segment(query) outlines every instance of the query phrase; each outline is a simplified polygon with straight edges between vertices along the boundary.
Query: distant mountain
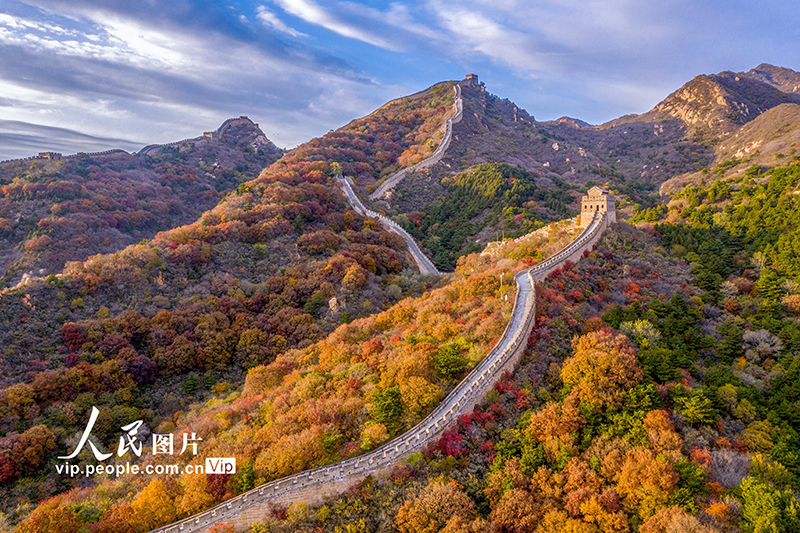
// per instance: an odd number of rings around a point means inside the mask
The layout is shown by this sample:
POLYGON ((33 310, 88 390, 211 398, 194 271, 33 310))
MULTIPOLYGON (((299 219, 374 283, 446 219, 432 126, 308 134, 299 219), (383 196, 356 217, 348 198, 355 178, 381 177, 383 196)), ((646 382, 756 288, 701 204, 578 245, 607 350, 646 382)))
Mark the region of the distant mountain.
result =
POLYGON ((724 177, 742 175, 749 166, 756 165, 768 168, 800 160, 795 156, 796 144, 800 139, 800 73, 786 68, 763 64, 749 71, 737 73, 725 72, 712 76, 698 77, 656 107, 652 114, 669 110, 674 114, 681 114, 687 124, 694 117, 694 134, 703 136, 709 145, 713 147, 713 158, 705 166, 717 169, 713 174, 695 171, 677 172, 660 186, 661 195, 671 195, 689 184, 699 184, 724 177), (705 96, 695 98, 692 102, 675 94, 701 94, 700 85, 706 86, 705 96))
POLYGON ((800 73, 794 71, 790 69, 766 64, 762 64, 744 74, 752 79, 766 83, 786 93, 800 93, 800 73))
POLYGON ((800 95, 785 93, 774 84, 761 80, 761 76, 726 71, 716 75, 699 75, 669 96, 648 113, 639 117, 638 120, 663 120, 669 117, 678 118, 693 130, 723 138, 767 110, 784 103, 800 103, 800 95))
POLYGON ((579 119, 566 116, 564 116, 556 120, 556 123, 569 125, 576 128, 592 127, 592 125, 584 121, 579 119))
POLYGON ((263 167, 277 160, 282 153, 253 122, 243 116, 226 121, 221 129, 193 139, 165 145, 153 145, 135 155, 121 150, 63 157, 50 151, 39 157, 11 161, 0 165, 0 286, 16 283, 24 276, 58 273, 68 261, 83 260, 94 254, 114 252, 143 239, 152 238, 156 233, 194 220, 242 182, 256 177, 263 167))
MULTIPOLYGON (((795 128, 792 116, 798 109, 793 105, 800 104, 800 74, 789 69, 763 64, 749 71, 737 73, 726 71, 718 74, 697 76, 670 95, 648 112, 640 115, 627 115, 595 127, 576 127, 576 123, 563 119, 543 124, 551 134, 559 136, 569 143, 582 146, 627 179, 658 184, 685 174, 691 174, 740 152, 746 154, 750 143, 769 144, 769 138, 750 139, 758 130, 766 134, 767 130, 786 133, 795 128), (748 126, 765 114, 756 127, 748 126), (767 113, 780 107, 779 113, 767 113)), ((773 158, 778 144, 767 146, 766 150, 773 158)))
MULTIPOLYGON (((427 413, 452 383, 452 369, 481 356, 472 337, 497 339, 509 307, 503 280, 518 259, 528 265, 550 252, 521 245, 503 259, 463 255, 487 242, 572 215, 581 191, 592 183, 606 184, 619 198, 619 212, 632 211, 630 198, 654 196, 657 186, 676 176, 717 176, 705 167, 736 169, 754 162, 792 158, 799 121, 790 72, 761 65, 752 73, 697 77, 649 112, 594 127, 571 117, 542 123, 513 103, 488 93, 475 77, 441 83, 400 99, 282 155, 246 117, 227 121, 214 133, 168 145, 147 146, 137 155, 120 152, 60 158, 53 154, 0 167, 0 226, 7 279, 14 282, 22 273, 34 275, 0 292, 0 509, 25 531, 50 529, 106 531, 144 530, 200 510, 285 473, 353 456, 386 440, 427 413), (236 456, 243 469, 233 478, 196 476, 177 482, 54 476, 54 458, 73 447, 94 405, 100 410, 92 436, 101 449, 114 450, 121 428, 135 419, 157 434, 196 432, 221 456, 236 456), (464 118, 452 127, 452 141, 440 161, 403 179, 385 200, 371 204, 408 227, 443 264, 459 266, 453 276, 434 279, 415 272, 402 239, 352 210, 333 174, 353 175, 361 193, 436 153, 460 93, 464 118)), ((714 497, 706 491, 705 445, 725 454, 771 450, 796 470, 796 439, 765 444, 782 429, 754 418, 777 405, 795 405, 795 396, 753 406, 743 398, 763 398, 741 384, 795 379, 797 364, 782 356, 778 336, 761 355, 743 349, 743 332, 730 329, 751 321, 755 348, 770 328, 786 328, 780 338, 797 345, 796 321, 776 319, 784 289, 767 262, 759 276, 747 255, 721 254, 714 242, 727 213, 708 219, 699 208, 695 217, 709 233, 677 235, 663 248, 654 235, 619 224, 588 258, 542 282, 535 340, 541 342, 511 388, 506 377, 479 418, 487 432, 467 448, 429 448, 437 459, 432 472, 463 467, 492 477, 473 494, 527 494, 503 490, 502 476, 562 471, 586 478, 598 449, 613 467, 628 453, 632 472, 663 458, 661 443, 643 455, 650 431, 682 431, 687 446, 669 432, 670 454, 657 476, 672 481, 659 502, 704 504, 714 497), (644 357, 637 358, 626 341, 608 349, 626 351, 629 362, 646 366, 607 400, 620 405, 603 415, 582 401, 566 404, 557 370, 577 334, 608 335, 599 317, 610 327, 628 326, 644 357), (520 415, 538 427, 583 424, 583 411, 591 415, 584 435, 599 440, 572 458, 562 455, 564 436, 584 438, 571 429, 549 441, 522 438, 520 415), (688 284, 697 264, 690 252, 717 269, 700 268, 709 297, 688 284), (712 374, 731 383, 707 398, 699 385, 712 374), (710 353, 723 335, 726 352, 713 367, 710 353), (480 465, 450 458, 481 450, 480 465), (753 296, 769 291, 772 304, 761 306, 753 296), (740 375, 757 358, 765 366, 740 375)), ((617 468, 608 468, 609 510, 619 512, 617 495, 637 484, 626 480, 618 490, 617 468)), ((777 240, 789 233, 783 218, 764 213, 777 240)), ((773 196, 777 203, 797 188, 796 180, 773 196)), ((731 191, 722 186, 714 198, 727 201, 731 191)), ((478 435, 464 419, 459 430, 478 435)), ((329 509, 307 515, 320 522, 329 509)), ((350 511, 333 514, 352 522, 350 511)))

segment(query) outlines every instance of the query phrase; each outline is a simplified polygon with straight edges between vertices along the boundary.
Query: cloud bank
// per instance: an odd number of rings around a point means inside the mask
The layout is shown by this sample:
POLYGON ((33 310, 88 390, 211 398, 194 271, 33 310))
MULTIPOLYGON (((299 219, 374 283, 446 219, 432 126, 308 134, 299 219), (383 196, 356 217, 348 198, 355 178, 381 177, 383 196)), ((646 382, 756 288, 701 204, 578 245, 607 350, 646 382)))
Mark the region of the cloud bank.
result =
POLYGON ((0 160, 28 149, 35 154, 37 139, 58 144, 64 152, 85 151, 78 138, 63 131, 82 132, 101 142, 165 142, 198 135, 231 116, 248 115, 280 146, 291 147, 369 112, 386 101, 446 79, 460 79, 466 72, 478 72, 491 91, 511 99, 542 120, 570 114, 596 124, 626 113, 645 111, 694 75, 727 69, 744 71, 762 62, 800 68, 797 46, 800 6, 769 0, 763 2, 666 0, 656 3, 639 0, 496 0, 490 3, 479 0, 363 1, 271 0, 241 1, 159 0, 132 3, 127 0, 6 0, 0 8, 0 121, 42 126, 37 133, 3 130, 0 160))

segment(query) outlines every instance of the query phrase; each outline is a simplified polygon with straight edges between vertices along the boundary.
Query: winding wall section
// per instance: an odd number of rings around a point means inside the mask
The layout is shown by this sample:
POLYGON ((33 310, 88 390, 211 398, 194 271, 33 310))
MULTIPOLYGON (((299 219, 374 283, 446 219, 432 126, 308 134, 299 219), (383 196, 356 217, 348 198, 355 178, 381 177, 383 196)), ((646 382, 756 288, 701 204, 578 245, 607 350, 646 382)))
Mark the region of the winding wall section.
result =
POLYGON ((81 152, 74 154, 63 156, 57 159, 52 159, 38 155, 15 159, 12 159, 0 161, 0 165, 5 163, 16 162, 40 160, 55 161, 75 158, 80 157, 91 157, 102 156, 119 153, 121 154, 130 155, 129 153, 121 149, 111 149, 99 152, 91 152, 89 153, 81 152))
POLYGON ((461 96, 461 87, 457 82, 454 87, 455 91, 454 100, 455 98, 456 113, 450 118, 446 120, 446 126, 445 133, 439 145, 434 153, 429 157, 410 167, 399 171, 388 178, 369 196, 369 200, 375 200, 381 198, 389 191, 395 187, 408 173, 428 167, 440 161, 450 144, 452 137, 452 125, 461 121, 463 113, 463 104, 461 96))
POLYGON ((339 176, 339 180, 351 205, 356 211, 365 216, 377 218, 383 226, 403 237, 419 269, 422 274, 441 274, 429 258, 423 253, 414 239, 403 228, 393 221, 382 215, 365 207, 353 190, 351 184, 352 178, 339 176))
MULTIPOLYGON (((460 415, 471 410, 507 370, 513 370, 524 352, 535 318, 535 280, 542 278, 568 260, 576 260, 598 240, 607 224, 606 215, 598 212, 591 223, 580 236, 554 255, 538 264, 515 275, 517 290, 511 317, 500 340, 472 371, 456 387, 433 412, 413 428, 395 439, 369 453, 334 464, 301 472, 263 485, 189 518, 155 530, 151 533, 207 532, 217 523, 233 525, 238 532, 263 519, 273 506, 290 504, 299 501, 319 501, 324 495, 341 492, 364 477, 388 469, 439 436, 460 415)), ((354 202, 353 208, 364 209, 360 202, 354 202)))

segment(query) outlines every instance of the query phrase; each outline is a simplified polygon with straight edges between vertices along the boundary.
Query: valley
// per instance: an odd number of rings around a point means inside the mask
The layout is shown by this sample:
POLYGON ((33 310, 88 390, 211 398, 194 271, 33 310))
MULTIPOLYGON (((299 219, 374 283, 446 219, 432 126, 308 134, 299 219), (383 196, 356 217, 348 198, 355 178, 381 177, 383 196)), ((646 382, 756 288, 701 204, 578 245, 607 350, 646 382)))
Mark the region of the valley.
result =
MULTIPOLYGON (((327 531, 666 532, 794 531, 800 524, 796 494, 800 484, 798 382, 800 341, 797 228, 799 73, 763 63, 750 71, 697 76, 646 113, 593 126, 572 118, 543 122, 488 91, 475 75, 431 86, 284 153, 247 117, 232 119, 209 135, 139 151, 13 161, 0 164, 0 255, 5 290, 0 293, 0 339, 2 343, 0 469, 4 527, 17 532, 142 531, 195 531, 327 531), (101 411, 92 435, 102 449, 113 449, 122 426, 141 419, 144 437, 159 434, 202 436, 199 457, 169 457, 182 466, 211 457, 236 457, 237 474, 72 479, 54 475, 57 456, 74 447, 93 406, 101 411), (601 213, 580 228, 582 196, 600 186, 617 200, 614 224, 601 213)), ((148 453, 136 460, 155 466, 168 460, 148 453)), ((95 461, 87 451, 75 461, 95 461)))

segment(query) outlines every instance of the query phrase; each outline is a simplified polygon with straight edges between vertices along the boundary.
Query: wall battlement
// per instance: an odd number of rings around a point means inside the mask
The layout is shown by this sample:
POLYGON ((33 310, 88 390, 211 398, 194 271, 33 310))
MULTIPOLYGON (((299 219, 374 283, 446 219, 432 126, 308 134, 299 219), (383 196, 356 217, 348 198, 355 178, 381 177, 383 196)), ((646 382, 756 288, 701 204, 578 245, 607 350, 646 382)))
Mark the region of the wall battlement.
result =
POLYGON ((595 186, 589 189, 586 196, 583 196, 581 200, 581 227, 587 227, 593 219, 595 212, 608 213, 608 224, 616 223, 616 217, 615 202, 614 198, 607 189, 595 186))
MULTIPOLYGON (((208 532, 217 524, 232 525, 236 531, 244 531, 259 521, 277 505, 287 505, 298 502, 320 502, 325 495, 340 493, 367 476, 386 471, 441 435, 444 430, 462 414, 471 411, 506 371, 513 371, 523 354, 534 323, 536 307, 535 280, 541 279, 568 260, 576 261, 598 241, 608 223, 607 214, 595 210, 591 223, 578 237, 554 255, 538 264, 515 275, 517 290, 511 317, 500 340, 476 366, 427 417, 409 431, 369 453, 337 463, 298 473, 263 485, 191 517, 155 530, 150 533, 191 533, 208 532)), ((349 189, 342 184, 346 193, 349 189)))

